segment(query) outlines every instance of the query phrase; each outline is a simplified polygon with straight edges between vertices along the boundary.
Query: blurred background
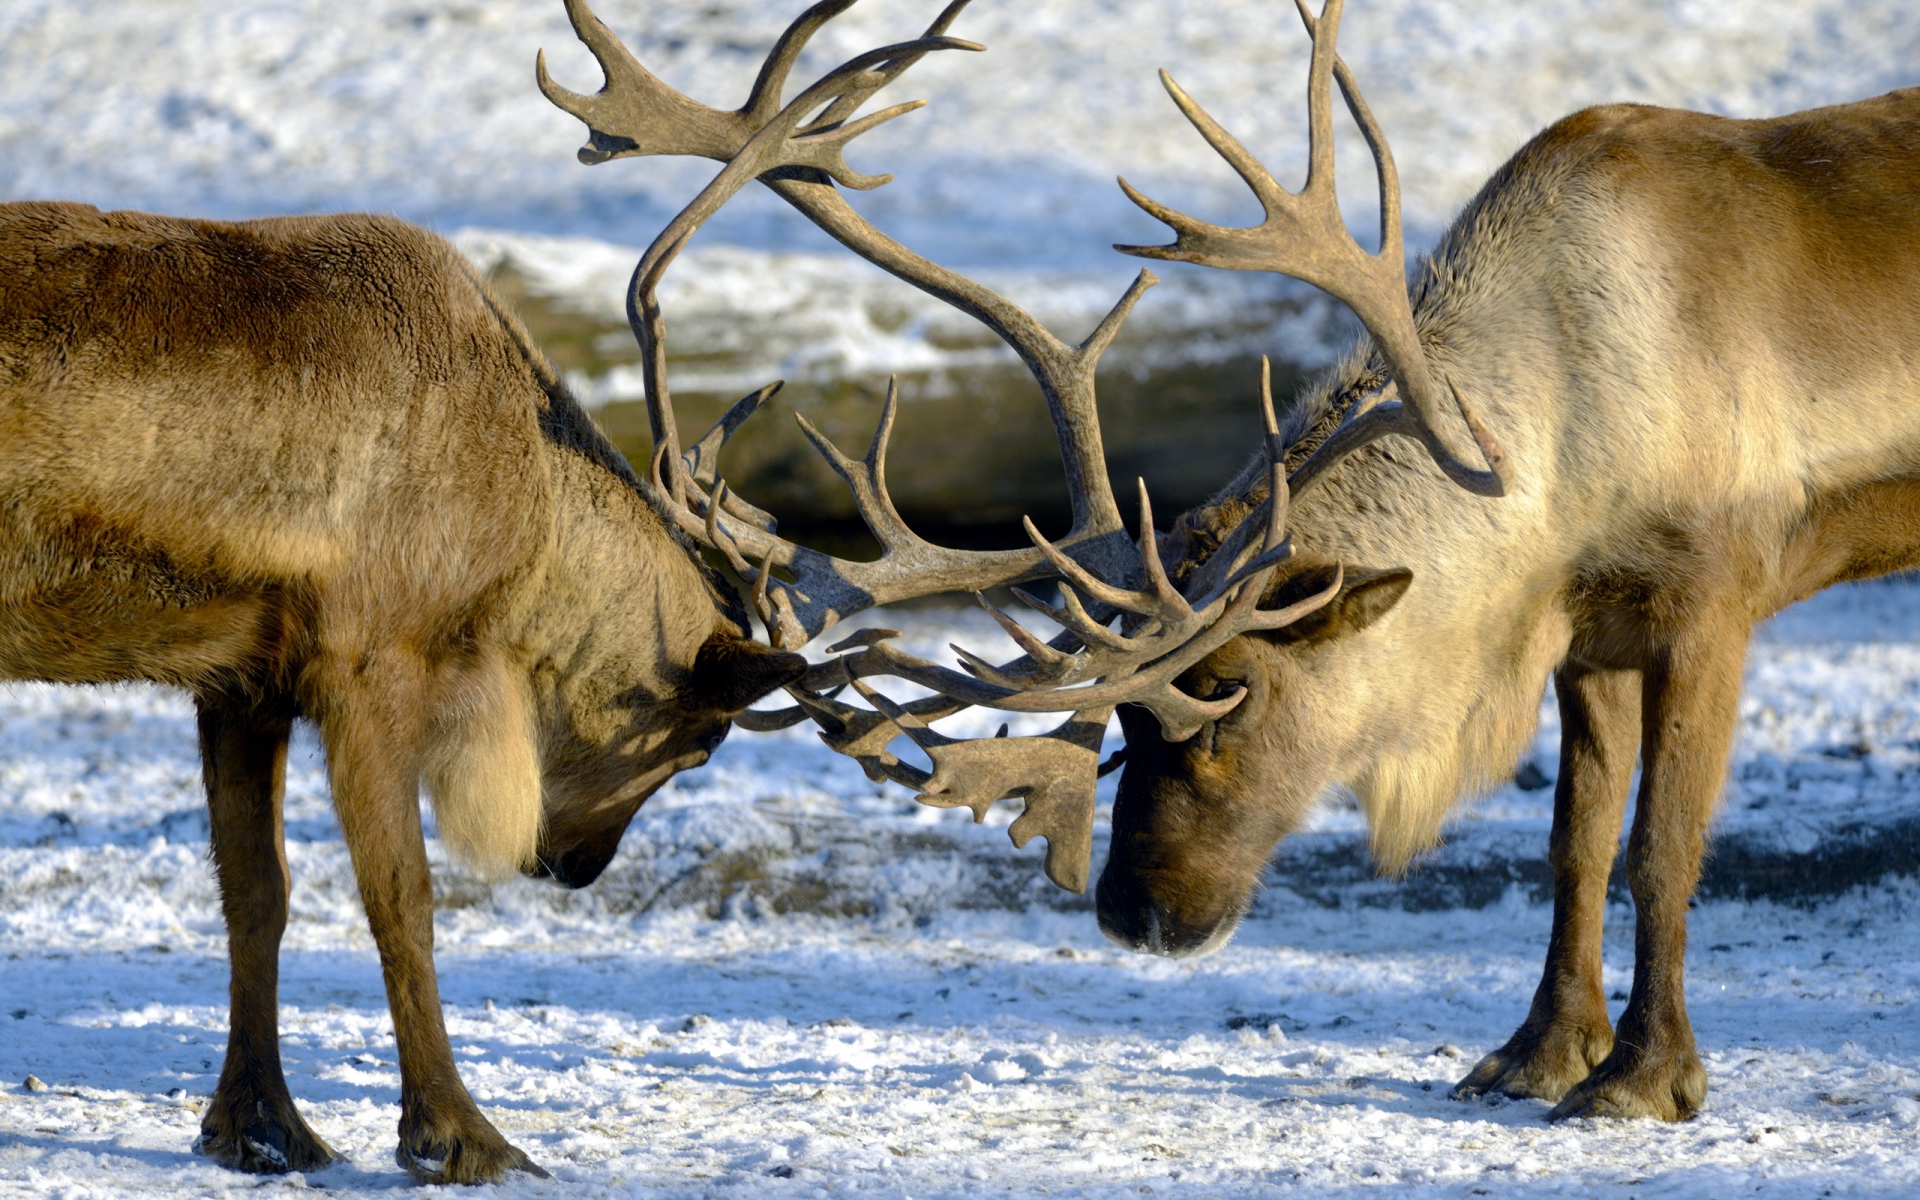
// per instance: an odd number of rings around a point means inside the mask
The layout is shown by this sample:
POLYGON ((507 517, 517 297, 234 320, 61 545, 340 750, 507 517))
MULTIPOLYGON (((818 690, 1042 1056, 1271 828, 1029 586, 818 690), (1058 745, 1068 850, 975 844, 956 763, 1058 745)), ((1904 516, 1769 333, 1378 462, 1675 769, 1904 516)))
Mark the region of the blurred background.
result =
MULTIPOLYGON (((573 158, 586 132, 534 90, 533 53, 543 46, 558 81, 591 93, 601 77, 554 0, 8 0, 0 6, 0 199, 57 198, 215 218, 354 209, 394 213, 446 233, 494 279, 625 452, 643 461, 649 446, 622 295, 639 250, 718 168, 705 161, 630 158, 587 169, 573 158)), ((1303 176, 1306 36, 1281 0, 977 0, 952 31, 990 49, 927 58, 888 93, 931 105, 860 140, 848 157, 858 170, 896 173, 896 182, 853 203, 905 243, 1004 292, 1072 342, 1084 337, 1141 264, 1111 252, 1111 242, 1163 242, 1166 230, 1127 203, 1112 180, 1120 172, 1153 196, 1217 223, 1251 223, 1259 213, 1244 188, 1178 115, 1154 75, 1165 66, 1291 187, 1303 176)), ((865 444, 890 372, 901 375, 904 402, 892 462, 893 493, 910 518, 936 535, 975 545, 1017 542, 1020 513, 1060 526, 1065 508, 1051 426, 1025 371, 981 327, 852 257, 762 189, 743 193, 696 240, 662 289, 682 430, 695 435, 738 395, 778 377, 789 386, 736 440, 724 465, 730 482, 803 536, 847 542, 852 504, 793 427, 796 408, 850 450, 865 444)), ((1494 168, 1544 125, 1590 102, 1635 101, 1759 117, 1920 83, 1920 5, 1904 0, 1352 0, 1340 44, 1397 152, 1413 253, 1425 248, 1494 168)), ((1257 356, 1274 355, 1287 393, 1353 336, 1345 312, 1290 280, 1169 266, 1106 359, 1099 387, 1110 465, 1124 495, 1137 474, 1153 485, 1164 521, 1220 484, 1254 447, 1257 356)), ((694 97, 725 108, 741 102, 766 50, 801 0, 600 1, 596 10, 654 72, 694 97)), ((814 39, 795 87, 859 50, 915 36, 939 8, 933 0, 865 0, 814 39)), ((1348 221, 1371 248, 1377 200, 1370 161, 1342 112, 1341 183, 1348 221)))

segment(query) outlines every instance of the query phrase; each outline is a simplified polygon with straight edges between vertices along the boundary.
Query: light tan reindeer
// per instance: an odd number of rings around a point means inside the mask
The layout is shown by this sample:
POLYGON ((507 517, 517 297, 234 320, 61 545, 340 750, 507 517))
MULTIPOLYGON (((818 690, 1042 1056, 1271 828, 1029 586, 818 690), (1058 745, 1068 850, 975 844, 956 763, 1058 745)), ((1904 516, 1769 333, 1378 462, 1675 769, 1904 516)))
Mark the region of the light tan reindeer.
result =
MULTIPOLYGON (((745 107, 731 114, 699 105, 648 76, 578 1, 568 11, 609 74, 607 91, 588 98, 541 86, 594 125, 588 160, 634 153, 702 153, 729 163, 651 249, 636 275, 635 306, 660 450, 641 479, 599 434, 516 323, 451 246, 401 221, 359 215, 210 223, 44 202, 0 206, 0 679, 95 683, 147 680, 194 695, 232 969, 229 1049, 195 1148, 225 1164, 258 1173, 317 1169, 335 1155, 299 1115, 280 1068, 276 968, 290 889, 281 813, 286 743, 295 718, 315 722, 392 1009, 401 1077, 398 1161, 421 1182, 478 1182, 538 1168, 494 1129, 461 1084, 437 997, 430 880, 417 799, 424 781, 449 846, 483 872, 525 872, 582 887, 603 871, 636 809, 674 773, 703 763, 744 708, 781 684, 847 681, 846 661, 821 665, 750 640, 746 605, 697 553, 706 544, 729 554, 777 642, 790 649, 874 603, 1071 571, 1160 591, 1114 593, 1120 604, 1152 604, 1172 625, 1115 642, 1103 661, 1042 645, 987 697, 1023 702, 1039 675, 1057 684, 1137 674, 1136 683, 1075 693, 1056 737, 938 745, 936 781, 885 754, 888 737, 965 703, 940 699, 883 714, 801 690, 802 702, 875 770, 947 790, 946 801, 983 804, 1008 791, 1029 796, 1020 836, 1047 835, 1056 876, 1083 889, 1097 745, 1112 704, 1137 697, 1192 727, 1223 710, 1170 687, 1174 667, 1122 655, 1135 642, 1195 660, 1234 632, 1291 618, 1254 609, 1285 549, 1271 520, 1251 560, 1197 609, 1170 595, 1156 553, 1142 560, 1127 538, 1107 482, 1093 397, 1094 365, 1151 277, 1144 273, 1085 344, 1065 346, 1012 304, 887 240, 844 204, 834 185, 878 186, 840 158, 846 142, 914 105, 856 119, 858 108, 928 52, 977 48, 944 35, 957 3, 922 38, 859 55, 784 102, 787 75, 809 37, 851 0, 828 0, 799 17, 771 51, 745 107), (837 561, 777 539, 769 519, 718 484, 713 459, 729 432, 772 392, 757 392, 683 455, 672 424, 654 283, 703 218, 757 177, 869 259, 981 316, 1029 361, 1056 418, 1076 519, 1057 547, 973 554, 928 545, 904 526, 885 494, 884 456, 893 403, 862 463, 813 438, 846 478, 887 551, 873 564, 837 561)), ((858 661, 885 670, 891 649, 872 633, 858 661)))
MULTIPOLYGON (((1302 193, 1289 193, 1169 78, 1174 101, 1255 192, 1267 217, 1250 230, 1209 225, 1127 192, 1179 235, 1172 246, 1120 248, 1149 257, 1298 275, 1352 305, 1370 336, 1299 403, 1241 478, 1127 563, 1038 545, 1066 585, 1056 617, 1069 632, 998 668, 968 655, 964 675, 900 653, 880 630, 842 644, 861 647, 790 688, 839 746, 937 802, 983 807, 1010 792, 1049 825, 1049 870, 1071 885, 1058 851, 1087 844, 1089 760, 1043 749, 1048 740, 947 743, 922 724, 967 702, 1018 711, 1077 711, 1054 739, 1085 748, 1113 703, 1127 736, 1111 853, 1096 894, 1102 928, 1121 943, 1164 954, 1200 953, 1227 940, 1273 848, 1332 780, 1353 787, 1369 816, 1377 860, 1397 872, 1431 844, 1458 798, 1506 777, 1531 737, 1545 681, 1554 678, 1565 728, 1551 845, 1556 901, 1546 969, 1527 1021, 1456 1088, 1557 1100, 1551 1116, 1692 1116, 1707 1092, 1683 1000, 1685 918, 1734 727, 1744 648, 1754 622, 1832 583, 1920 565, 1920 136, 1920 90, 1768 120, 1742 121, 1640 106, 1588 109, 1549 128, 1496 173, 1406 287, 1396 171, 1387 143, 1335 48, 1341 0, 1317 17, 1295 0, 1315 45, 1309 80, 1311 171, 1302 193), (1635 983, 1616 1030, 1600 987, 1600 921, 1636 753, 1644 770, 1626 865, 1637 912, 1635 983), (1374 154, 1381 185, 1381 251, 1369 256, 1348 235, 1333 192, 1332 90, 1336 82, 1374 154), (822 684, 879 673, 907 677, 942 694, 904 710, 875 695, 876 714, 808 693, 822 684), (903 731, 929 750, 932 775, 898 764, 882 747, 903 731)), ((706 532, 750 576, 741 548, 796 562, 784 545, 724 519, 706 532)), ((790 598, 774 587, 761 607, 777 628, 790 598)))
MULTIPOLYGON (((1557 1101, 1551 1116, 1692 1117, 1708 1090, 1683 1001, 1686 915, 1735 725, 1745 647, 1754 622, 1826 586, 1920 564, 1920 89, 1761 121, 1627 105, 1588 109, 1552 125, 1497 171, 1403 288, 1396 175, 1386 142, 1334 48, 1342 0, 1328 0, 1318 21, 1296 0, 1314 43, 1309 92, 1313 167, 1303 195, 1292 196, 1169 78, 1172 98, 1263 202, 1268 218, 1252 230, 1214 227, 1129 193, 1179 235, 1171 247, 1123 248, 1146 256, 1299 275, 1351 304, 1371 335, 1292 411, 1281 454, 1293 471, 1289 531, 1300 552, 1276 571, 1265 603, 1283 604, 1345 575, 1339 597, 1303 622, 1230 641, 1178 680, 1195 697, 1245 692, 1245 701, 1190 740, 1163 741, 1149 719, 1122 709, 1128 752, 1097 902, 1103 929, 1128 946, 1187 955, 1226 940, 1272 850, 1329 780, 1359 794, 1382 866, 1396 872, 1433 842, 1456 799, 1508 776, 1531 736, 1544 683, 1554 679, 1565 729, 1551 840, 1555 903, 1545 972, 1525 1023, 1454 1090, 1461 1097, 1496 1091, 1557 1101), (1332 200, 1331 87, 1336 80, 1373 150, 1381 179, 1384 251, 1370 258, 1353 246, 1332 200), (1636 753, 1643 771, 1626 864, 1636 912, 1635 983, 1615 1028, 1601 986, 1601 918, 1636 753), (1485 500, 1413 414, 1436 414, 1486 449, 1509 494, 1485 500), (1411 431, 1440 464, 1390 438, 1411 431), (1476 410, 1513 452, 1504 465, 1476 410), (1436 398, 1465 400, 1459 423, 1436 398)), ((1264 460, 1168 534, 1176 578, 1204 575, 1240 552, 1242 518, 1270 501, 1264 460)))

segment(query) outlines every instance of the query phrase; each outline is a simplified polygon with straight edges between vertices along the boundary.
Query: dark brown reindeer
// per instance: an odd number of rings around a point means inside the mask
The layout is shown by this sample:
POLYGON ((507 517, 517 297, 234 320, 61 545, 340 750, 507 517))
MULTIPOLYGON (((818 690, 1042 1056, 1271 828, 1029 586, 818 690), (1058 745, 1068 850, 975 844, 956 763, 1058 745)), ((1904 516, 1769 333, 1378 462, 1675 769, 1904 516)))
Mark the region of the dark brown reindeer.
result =
MULTIPOLYGON (((1102 928, 1128 946, 1177 956, 1207 950, 1228 938, 1271 851, 1330 780, 1352 787, 1368 816, 1378 862, 1396 872, 1433 842, 1456 798, 1507 777, 1531 737, 1545 681, 1554 679, 1565 728, 1551 842, 1555 902, 1546 968, 1526 1022, 1454 1089, 1458 1097, 1497 1091, 1557 1102, 1550 1116, 1692 1117, 1708 1090, 1683 1001, 1686 916, 1734 730, 1745 646, 1754 622, 1829 585, 1920 564, 1920 89, 1761 121, 1627 105, 1587 109, 1552 125, 1497 171, 1404 288, 1396 180, 1389 149, 1334 48, 1341 0, 1316 19, 1296 0, 1314 42, 1309 89, 1313 165, 1304 193, 1291 195, 1168 78, 1174 101, 1260 198, 1268 217, 1251 230, 1214 227, 1128 192, 1178 234, 1172 246, 1124 249, 1150 257, 1299 275, 1350 303, 1369 337, 1292 410, 1279 453, 1291 471, 1289 532, 1299 552, 1275 572, 1265 603, 1281 605, 1345 575, 1337 598, 1304 621, 1230 641, 1178 679, 1195 698, 1244 692, 1246 700, 1186 741, 1165 741, 1145 714, 1122 708, 1128 751, 1097 900, 1102 928), (1331 86, 1336 80, 1373 151, 1381 179, 1383 251, 1368 257, 1350 241, 1332 195, 1331 86), (1636 754, 1643 771, 1626 864, 1636 915, 1635 982, 1616 1028, 1601 989, 1601 917, 1636 754), (1441 429, 1478 441, 1506 496, 1460 465, 1441 429), (1513 453, 1510 466, 1472 413, 1478 409, 1513 453), (1425 455, 1382 433, 1410 433, 1425 455)), ((1176 580, 1201 577, 1245 554, 1242 520, 1277 496, 1264 460, 1165 536, 1176 580)))
POLYGON ((277 955, 289 898, 280 813, 287 737, 296 717, 315 722, 325 745, 334 801, 382 964, 403 1075, 399 1160, 420 1179, 475 1180, 534 1166, 495 1131, 462 1088, 444 1028, 432 958, 432 899, 417 799, 424 779, 449 846, 488 875, 523 869, 579 886, 606 864, 632 811, 673 773, 705 762, 737 710, 806 669, 804 660, 746 641, 746 611, 645 504, 633 477, 457 252, 421 229, 377 217, 316 217, 220 224, 49 203, 0 205, 0 410, 7 428, 0 464, 0 677, 86 684, 144 679, 188 690, 197 701, 214 861, 230 936, 232 1033, 196 1149, 248 1171, 315 1170, 335 1156, 298 1114, 282 1075, 277 1044, 277 955))
POLYGON ((642 343, 659 451, 643 479, 606 443, 514 320, 448 244, 392 219, 341 215, 219 224, 51 203, 0 204, 0 677, 70 683, 154 681, 194 695, 232 969, 229 1049, 195 1149, 249 1172, 315 1170, 336 1156, 300 1116, 282 1075, 277 1040, 277 961, 290 888, 280 816, 287 740, 294 719, 315 722, 392 1009, 401 1075, 398 1161, 420 1182, 478 1182, 539 1168, 495 1130, 462 1086, 443 1023, 434 969, 431 888, 417 798, 424 782, 449 847, 483 874, 523 871, 578 888, 600 875, 636 809, 674 773, 702 764, 749 703, 787 683, 848 753, 977 810, 1004 792, 1028 796, 1019 836, 1046 835, 1055 877, 1083 889, 1097 743, 1112 704, 1136 698, 1193 727, 1223 710, 1170 687, 1173 667, 1126 654, 1149 646, 1190 663, 1237 631, 1301 615, 1253 610, 1285 550, 1272 523, 1251 561, 1195 609, 1169 593, 1156 553, 1143 560, 1127 539, 1107 481, 1092 390, 1095 363, 1152 277, 1145 272, 1084 344, 1068 347, 1001 298, 916 256, 863 222, 834 189, 882 184, 845 166, 844 144, 914 104, 855 119, 863 103, 929 52, 976 47, 943 35, 957 3, 922 38, 858 55, 783 104, 786 78, 808 37, 852 0, 830 0, 803 13, 776 44, 741 111, 707 109, 648 76, 579 2, 568 11, 608 72, 608 90, 588 98, 540 85, 594 127, 586 160, 645 153, 700 153, 729 163, 651 248, 635 276, 633 323, 642 343), (860 463, 811 435, 852 488, 887 552, 874 563, 836 561, 774 537, 772 519, 729 493, 714 471, 719 446, 774 389, 752 395, 682 454, 666 392, 656 281, 702 219, 756 177, 870 260, 982 317, 1028 360, 1054 411, 1076 519, 1059 544, 988 554, 940 549, 908 531, 886 496, 883 462, 893 403, 860 463), (880 674, 895 653, 872 631, 861 654, 813 668, 791 651, 846 616, 881 602, 1089 569, 1127 585, 1112 600, 1152 608, 1169 622, 1089 655, 1038 644, 988 696, 1018 707, 1038 684, 1138 676, 1125 686, 1082 688, 1068 707, 1092 709, 1047 738, 948 743, 919 726, 965 701, 857 710, 830 695, 860 661, 880 674), (702 545, 728 556, 777 645, 754 643, 743 598, 699 557, 702 545), (932 744, 938 777, 915 771, 884 750, 902 727, 932 744))

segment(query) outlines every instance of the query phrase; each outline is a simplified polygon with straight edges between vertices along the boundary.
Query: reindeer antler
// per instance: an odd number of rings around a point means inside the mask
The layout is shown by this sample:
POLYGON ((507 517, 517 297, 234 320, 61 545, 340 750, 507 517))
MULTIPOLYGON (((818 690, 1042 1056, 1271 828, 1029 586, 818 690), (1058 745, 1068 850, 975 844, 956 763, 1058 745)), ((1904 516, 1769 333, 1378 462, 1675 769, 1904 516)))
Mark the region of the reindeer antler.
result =
POLYGON ((1262 204, 1266 219, 1254 228, 1227 228, 1200 221, 1149 199, 1121 178, 1120 186, 1136 204, 1175 230, 1176 242, 1166 246, 1115 245, 1126 254, 1241 270, 1267 270, 1303 279, 1349 305, 1374 337, 1389 364, 1404 400, 1378 404, 1340 427, 1295 471, 1291 482, 1296 496, 1345 455, 1387 434, 1400 433, 1421 442, 1452 481, 1479 495, 1502 496, 1512 487, 1512 467, 1500 444, 1456 389, 1451 396, 1488 469, 1470 468, 1440 433, 1442 401, 1415 327, 1406 285, 1398 176, 1390 147, 1335 46, 1343 0, 1327 0, 1317 21, 1302 0, 1293 0, 1313 42, 1309 79, 1310 168, 1302 192, 1290 193, 1163 70, 1160 79, 1183 114, 1247 184, 1262 204), (1336 78, 1348 108, 1372 149, 1379 177, 1381 250, 1371 255, 1362 250, 1347 230, 1336 196, 1331 87, 1336 78))
POLYGON ((1144 270, 1084 342, 1069 346, 1005 298, 914 253, 865 222, 833 186, 877 187, 891 178, 855 173, 841 156, 849 140, 920 105, 912 102, 852 120, 861 105, 929 52, 982 48, 944 34, 967 0, 954 0, 921 38, 857 55, 781 105, 782 85, 805 40, 852 0, 828 0, 804 12, 777 41, 745 106, 729 113, 694 102, 646 72, 580 0, 567 0, 569 16, 607 75, 603 92, 588 97, 559 88, 537 62, 541 91, 591 127, 583 162, 661 153, 705 155, 727 165, 651 244, 633 274, 628 314, 638 341, 656 447, 647 483, 654 502, 682 533, 721 552, 748 586, 774 643, 797 648, 847 616, 888 601, 1061 575, 1067 579, 1060 609, 1027 599, 1067 631, 1044 644, 997 610, 996 616, 1028 654, 998 667, 963 651, 971 677, 917 658, 889 644, 893 631, 867 630, 832 649, 852 652, 816 668, 793 689, 797 708, 750 718, 761 729, 813 718, 831 747, 855 757, 872 775, 913 786, 926 802, 976 810, 1004 796, 1025 796, 1028 810, 1012 827, 1018 845, 1037 834, 1049 838, 1048 873, 1064 887, 1085 889, 1100 738, 1116 703, 1139 701, 1159 714, 1168 738, 1182 738, 1234 707, 1242 696, 1200 701, 1171 686, 1174 677, 1239 632, 1285 624, 1326 602, 1332 591, 1276 613, 1256 607, 1276 565, 1291 552, 1284 542, 1285 487, 1270 396, 1263 389, 1274 488, 1260 549, 1194 603, 1171 587, 1159 556, 1143 484, 1139 549, 1129 543, 1107 478, 1094 390, 1097 361, 1154 275, 1144 270), (689 452, 681 451, 665 374, 664 326, 656 286, 688 239, 727 200, 756 177, 861 257, 986 323, 1023 359, 1040 385, 1057 429, 1073 510, 1067 535, 1049 542, 1028 522, 1031 550, 980 552, 937 547, 916 535, 893 506, 885 482, 885 455, 899 396, 892 382, 869 452, 855 461, 800 418, 801 429, 848 485, 883 554, 871 563, 835 559, 779 538, 772 517, 735 496, 718 473, 716 455, 735 429, 773 394, 777 383, 743 398, 689 452), (971 706, 1072 713, 1061 727, 1040 738, 949 740, 924 724, 971 706), (942 696, 900 707, 858 682, 878 674, 925 683, 942 696), (935 764, 931 774, 900 762, 885 746, 902 732, 920 744, 935 764), (849 682, 875 707, 862 710, 832 697, 849 682), (1107 627, 1124 615, 1123 633, 1107 627))

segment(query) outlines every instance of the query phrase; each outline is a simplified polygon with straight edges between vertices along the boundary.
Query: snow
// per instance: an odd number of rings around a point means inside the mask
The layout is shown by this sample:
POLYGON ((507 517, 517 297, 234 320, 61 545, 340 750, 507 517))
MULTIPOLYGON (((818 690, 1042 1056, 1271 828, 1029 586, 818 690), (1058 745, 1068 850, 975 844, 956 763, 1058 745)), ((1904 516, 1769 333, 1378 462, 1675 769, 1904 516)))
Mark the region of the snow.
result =
MULTIPOLYGON (((0 173, 8 192, 231 214, 361 206, 439 222, 642 239, 715 169, 708 163, 654 159, 583 168, 572 159, 585 131, 532 88, 532 55, 543 46, 557 81, 590 93, 601 79, 554 0, 293 0, 212 6, 196 0, 12 0, 0 14, 0 173)), ((972 262, 1113 262, 1105 243, 1161 232, 1117 193, 1115 173, 1183 202, 1249 206, 1242 187, 1170 105, 1154 73, 1167 67, 1285 179, 1304 166, 1301 90, 1308 45, 1289 6, 1270 0, 1224 0, 1199 8, 1172 0, 1094 0, 1039 5, 977 0, 952 31, 989 46, 987 54, 934 54, 898 85, 899 99, 927 98, 930 108, 861 139, 854 165, 900 176, 870 198, 876 213, 972 262)), ((1396 148, 1415 225, 1436 228, 1528 136, 1568 111, 1591 102, 1644 101, 1753 117, 1851 99, 1920 81, 1920 12, 1901 0, 1752 0, 1735 6, 1694 0, 1493 0, 1468 7, 1431 0, 1366 0, 1349 5, 1341 46, 1396 148)), ((739 104, 772 38, 802 6, 794 0, 709 0, 700 4, 601 0, 596 10, 665 81, 712 105, 739 104)), ((823 30, 795 78, 809 78, 856 51, 916 35, 938 4, 867 0, 823 30)), ((767 197, 720 240, 781 249, 793 226, 768 222, 783 206, 767 197)), ((1349 180, 1356 207, 1372 201, 1357 138, 1349 180)))
MULTIPOLYGON (((468 1086, 493 1121, 556 1176, 502 1185, 508 1195, 1334 1195, 1378 1187, 1384 1194, 1662 1196, 1910 1194, 1920 1161, 1920 883, 1894 878, 1821 903, 1705 903, 1692 914, 1690 1006, 1713 1091, 1696 1122, 1546 1124, 1540 1102, 1454 1103, 1445 1089, 1520 1021, 1537 977, 1549 911, 1517 888, 1486 909, 1319 904, 1274 885, 1229 948, 1196 963, 1132 956, 1102 941, 1088 912, 1033 879, 1036 855, 1007 850, 1003 833, 877 787, 799 730, 733 737, 708 768, 679 777, 641 812, 606 880, 578 894, 524 880, 488 888, 447 865, 436 842, 440 966, 450 1031, 468 1086), (991 855, 1023 884, 983 895, 967 863, 991 855), (797 860, 811 864, 803 886, 764 888, 797 860)), ((224 941, 207 864, 189 705, 165 691, 15 685, 0 694, 0 979, 0 1194, 169 1197, 306 1186, 358 1194, 406 1186, 391 1158, 399 1086, 385 999, 310 735, 301 734, 289 770, 289 855, 296 879, 283 968, 283 1043, 291 1085, 310 1121, 349 1162, 309 1178, 264 1183, 210 1166, 187 1151, 224 1050, 224 941)), ((1784 614, 1756 638, 1725 822, 1823 822, 1828 808, 1897 812, 1920 737, 1920 582, 1897 581, 1841 588, 1784 614)), ((1457 841, 1501 828, 1544 842, 1545 793, 1504 788, 1455 824, 1457 841)), ((919 609, 885 615, 919 649, 953 638, 993 649, 981 615, 919 609)), ((1606 981, 1617 1014, 1631 977, 1631 923, 1621 907, 1609 923, 1606 981)), ((1357 839, 1355 817, 1332 799, 1315 836, 1357 839)), ((1551 769, 1554 728, 1548 721, 1534 754, 1551 769)))

